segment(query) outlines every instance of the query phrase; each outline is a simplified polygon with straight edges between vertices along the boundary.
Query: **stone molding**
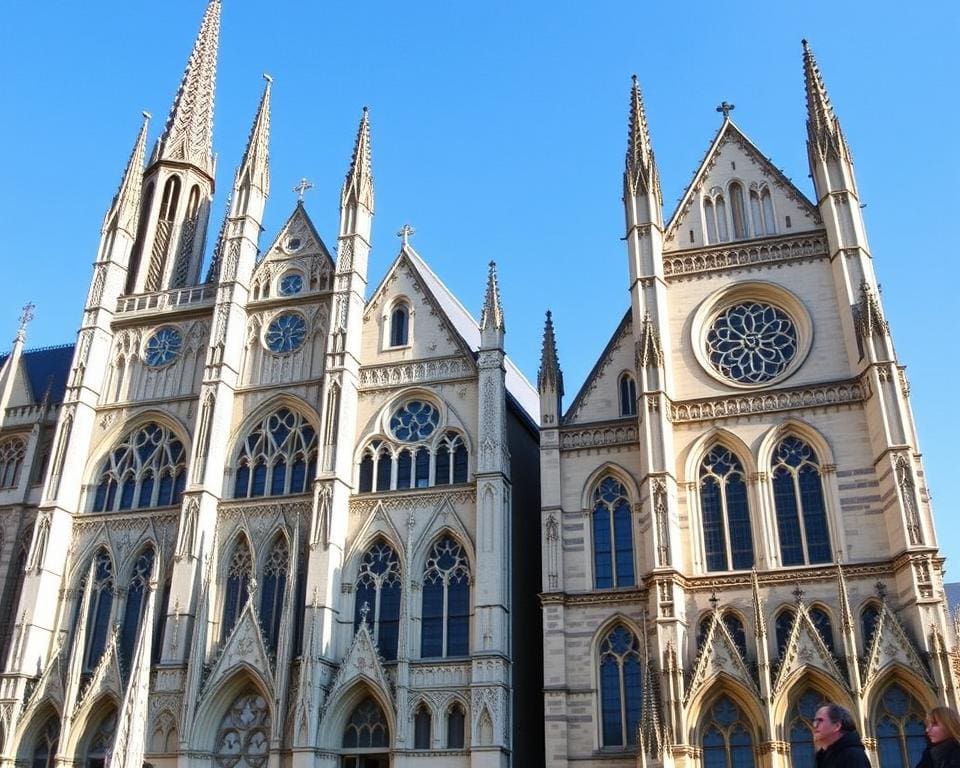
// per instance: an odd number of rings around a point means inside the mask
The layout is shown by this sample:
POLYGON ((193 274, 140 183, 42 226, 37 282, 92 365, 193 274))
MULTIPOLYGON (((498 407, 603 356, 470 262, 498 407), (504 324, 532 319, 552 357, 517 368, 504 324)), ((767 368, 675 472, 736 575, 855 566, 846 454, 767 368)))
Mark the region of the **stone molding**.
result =
POLYGON ((475 501, 476 497, 475 490, 472 485, 467 487, 461 486, 440 490, 435 486, 427 492, 377 492, 351 497, 350 502, 350 514, 371 514, 379 505, 387 512, 399 510, 408 511, 413 509, 436 508, 445 500, 449 500, 454 506, 475 501))
POLYGON ((830 257, 829 248, 825 234, 810 234, 806 235, 729 243, 694 250, 663 254, 664 273, 667 278, 680 279, 691 276, 720 271, 747 268, 756 266, 830 257))
POLYGON ((408 385, 416 383, 461 379, 473 376, 475 372, 472 365, 463 357, 457 356, 426 360, 406 362, 379 366, 365 366, 360 369, 359 378, 360 389, 408 385))
POLYGON ((638 429, 635 416, 619 423, 615 422, 600 426, 586 427, 562 427, 560 433, 560 450, 574 450, 617 445, 627 445, 636 443, 638 436, 638 429))

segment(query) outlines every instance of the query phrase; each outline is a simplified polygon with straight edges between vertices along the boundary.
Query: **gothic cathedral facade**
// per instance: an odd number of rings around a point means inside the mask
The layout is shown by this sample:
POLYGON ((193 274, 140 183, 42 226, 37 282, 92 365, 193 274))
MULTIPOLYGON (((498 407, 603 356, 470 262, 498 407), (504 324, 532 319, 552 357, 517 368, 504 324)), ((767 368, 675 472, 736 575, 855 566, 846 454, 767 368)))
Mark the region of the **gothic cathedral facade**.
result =
POLYGON ((702 766, 706 768, 813 768, 812 717, 819 704, 830 699, 851 709, 873 763, 883 768, 913 768, 924 746, 924 713, 938 703, 958 705, 951 628, 944 611, 941 566, 904 369, 896 357, 867 241, 851 155, 813 55, 804 41, 809 163, 815 200, 795 188, 734 123, 724 102, 722 124, 670 221, 664 222, 658 173, 640 90, 634 81, 623 187, 630 305, 583 386, 565 411, 553 319, 548 312, 540 368, 544 689, 547 766, 702 766))
POLYGON ((342 192, 335 253, 320 237, 301 201, 269 243, 259 242, 269 187, 270 78, 266 82, 211 257, 203 253, 214 190, 213 108, 221 2, 210 0, 168 120, 151 153, 146 117, 106 218, 76 346, 26 351, 23 325, 0 370, 0 563, 3 672, 0 678, 0 766, 263 767, 501 766, 538 764, 543 742, 537 730, 522 732, 514 713, 539 708, 540 637, 515 621, 537 614, 539 518, 537 393, 504 353, 505 326, 494 264, 490 266, 479 324, 418 255, 406 238, 383 280, 367 294, 374 198, 369 115, 363 113, 342 192))

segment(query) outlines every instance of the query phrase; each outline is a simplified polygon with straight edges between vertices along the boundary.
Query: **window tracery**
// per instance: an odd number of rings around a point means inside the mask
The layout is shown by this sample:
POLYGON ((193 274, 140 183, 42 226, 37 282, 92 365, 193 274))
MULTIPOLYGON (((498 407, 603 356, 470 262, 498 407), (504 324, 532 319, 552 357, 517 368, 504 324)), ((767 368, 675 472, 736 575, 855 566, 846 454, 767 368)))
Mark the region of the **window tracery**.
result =
POLYGON ((363 620, 368 623, 374 641, 384 659, 388 661, 396 660, 399 634, 399 617, 401 597, 401 576, 399 559, 395 551, 383 541, 377 541, 363 554, 355 587, 355 605, 354 632, 358 630, 363 620))
POLYGON ((117 720, 117 713, 113 711, 105 716, 101 721, 97 729, 89 740, 86 751, 86 758, 83 764, 88 768, 105 768, 114 744, 117 720))
POLYGON ((823 641, 826 647, 831 654, 836 655, 832 623, 828 613, 820 607, 812 607, 809 611, 809 615, 812 623, 823 641))
POLYGON ((739 570, 751 568, 754 564, 754 557, 750 516, 747 497, 746 477, 742 464, 732 451, 721 445, 716 445, 708 453, 700 466, 700 498, 706 567, 708 571, 739 570))
POLYGON ((269 324, 264 336, 264 342, 267 348, 274 354, 286 354, 298 350, 303 344, 307 335, 307 322, 303 315, 297 312, 285 312, 276 316, 269 324))
POLYGON ((13 488, 17 486, 21 469, 26 453, 26 443, 21 439, 15 437, 0 443, 0 488, 13 488))
POLYGON ((268 758, 271 718, 270 711, 265 698, 256 692, 245 692, 236 698, 221 721, 215 744, 214 763, 221 768, 262 768, 266 765, 268 758))
POLYGON ((778 613, 775 620, 775 634, 777 645, 778 656, 782 657, 789 641, 790 635, 796 616, 795 611, 790 608, 786 608, 778 613))
POLYGON ((707 719, 701 730, 702 735, 703 764, 704 768, 753 768, 755 764, 752 736, 740 710, 728 696, 724 695, 710 708, 707 719))
POLYGON ((287 583, 289 564, 289 551, 286 539, 279 535, 274 542, 263 568, 263 572, 259 618, 264 631, 267 647, 272 654, 276 654, 278 646, 284 598, 287 583))
POLYGON ((813 721, 817 710, 828 703, 828 699, 820 692, 809 688, 799 696, 794 704, 788 717, 788 727, 787 731, 790 743, 791 768, 815 768, 815 748, 813 738, 813 721))
POLYGON ((358 473, 358 492, 401 490, 468 482, 469 455, 465 440, 461 434, 453 430, 447 430, 428 444, 392 446, 382 438, 372 439, 363 450, 358 473))
POLYGON ((601 721, 602 725, 602 744, 606 747, 635 746, 643 697, 640 647, 638 638, 625 626, 617 625, 604 638, 599 647, 601 721))
POLYGON ((95 556, 93 568, 93 582, 90 593, 86 633, 85 669, 89 671, 95 668, 103 654, 110 631, 114 591, 114 582, 113 563, 107 551, 102 548, 95 556))
POLYGON ((389 740, 389 728, 383 712, 372 697, 367 697, 353 711, 344 731, 343 740, 343 747, 368 748, 387 748, 389 740))
POLYGON ((781 556, 781 564, 785 566, 824 563, 831 561, 829 535, 821 476, 821 468, 816 454, 808 444, 794 436, 787 436, 777 445, 771 463, 771 471, 781 556))
POLYGON ((154 561, 154 551, 152 547, 148 547, 140 555, 135 563, 128 588, 120 639, 120 657, 125 673, 129 673, 135 647, 137 636, 144 612, 146 591, 152 574, 154 561))
POLYGON ((707 332, 705 340, 707 358, 716 372, 726 379, 742 384, 761 384, 773 380, 785 372, 797 356, 799 348, 797 326, 785 311, 767 302, 751 300, 734 304, 721 311, 713 320, 707 332))
POLYGON ((600 481, 593 495, 593 525, 594 575, 596 587, 600 589, 636 586, 634 570, 631 505, 625 487, 613 477, 606 477, 600 481))
POLYGON ((179 504, 186 481, 186 453, 182 443, 168 428, 152 422, 127 434, 119 446, 115 448, 103 463, 94 497, 93 512, 110 512, 119 510, 151 508, 179 504))
POLYGON ((47 721, 34 743, 31 765, 31 768, 54 768, 60 732, 60 719, 53 714, 47 721))
POLYGON ((439 423, 440 416, 438 410, 429 402, 422 400, 410 400, 396 409, 390 419, 390 430, 397 441, 408 443, 414 443, 422 441, 430 437, 439 423))
POLYGON ((248 434, 238 457, 234 493, 235 498, 298 494, 307 492, 316 473, 317 450, 317 437, 314 429, 301 413, 286 407, 281 407, 263 418, 248 434))
POLYGON ((236 623, 249 597, 249 584, 253 574, 253 564, 250 549, 245 539, 241 536, 236 542, 226 574, 226 584, 221 635, 221 640, 226 640, 236 623))
POLYGON ((449 657, 466 656, 469 652, 470 574, 470 566, 462 546, 450 536, 444 536, 432 546, 425 564, 422 589, 421 657, 449 657))
POLYGON ((898 684, 893 683, 886 689, 881 697, 875 717, 877 749, 880 768, 909 768, 918 764, 926 746, 924 718, 924 710, 917 701, 898 684))

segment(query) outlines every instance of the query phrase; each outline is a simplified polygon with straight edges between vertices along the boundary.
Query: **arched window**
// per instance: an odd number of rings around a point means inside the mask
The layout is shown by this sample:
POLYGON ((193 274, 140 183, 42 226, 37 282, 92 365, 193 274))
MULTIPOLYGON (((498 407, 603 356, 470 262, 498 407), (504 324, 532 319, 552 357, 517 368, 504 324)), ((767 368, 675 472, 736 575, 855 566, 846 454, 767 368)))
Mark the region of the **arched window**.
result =
POLYGON ((390 486, 391 463, 389 451, 382 440, 372 440, 365 450, 360 464, 358 486, 358 492, 372 492, 375 486, 378 490, 389 490, 390 486))
POLYGON ((409 308, 406 303, 400 302, 393 309, 390 316, 390 346, 395 347, 408 345, 409 327, 409 308))
POLYGON ((54 768, 60 729, 60 719, 53 714, 47 721, 35 740, 31 764, 32 768, 54 768))
POLYGON ((880 608, 876 603, 870 602, 862 610, 860 616, 862 641, 865 654, 870 649, 875 632, 879 624, 880 618, 880 608))
POLYGON ((461 545, 448 535, 433 544, 425 564, 422 591, 421 656, 425 658, 465 656, 469 653, 470 574, 469 563, 461 545))
POLYGON ((200 199, 200 190, 199 185, 194 184, 189 194, 188 203, 186 214, 186 218, 190 220, 194 219, 197 215, 199 211, 200 199))
POLYGON ((260 621, 265 632, 268 648, 274 655, 277 651, 282 615, 282 611, 287 582, 289 563, 289 551, 286 539, 282 536, 277 536, 271 549, 263 569, 263 585, 261 590, 260 621))
POLYGON ((388 661, 396 660, 399 634, 399 617, 401 597, 401 576, 399 559, 395 551, 383 541, 377 541, 363 554, 355 587, 355 605, 354 632, 359 629, 361 622, 367 622, 374 640, 383 658, 388 661))
POLYGON ((810 618, 819 635, 823 639, 824 643, 831 654, 836 654, 834 643, 834 639, 832 625, 830 618, 826 611, 819 607, 812 607, 809 611, 810 618))
POLYGON ((250 550, 245 539, 241 537, 236 542, 226 575, 226 584, 221 635, 222 641, 227 639, 248 600, 249 594, 249 583, 252 576, 252 559, 250 550))
POLYGON ((882 695, 874 720, 877 724, 876 729, 877 750, 880 768, 910 768, 917 765, 926 745, 924 718, 924 708, 900 686, 895 683, 889 686, 882 695))
POLYGON ((147 547, 140 555, 135 563, 128 589, 120 640, 120 657, 125 673, 129 673, 133 657, 138 632, 145 608, 145 598, 148 585, 152 575, 154 562, 154 551, 152 547, 147 547))
POLYGON ((416 712, 414 722, 414 749, 429 749, 431 745, 431 718, 430 713, 426 706, 421 703, 416 712))
POLYGON ((631 505, 624 486, 612 477, 607 477, 600 482, 593 495, 593 538, 595 585, 598 589, 635 586, 633 554, 631 505))
POLYGON ((181 184, 179 177, 174 175, 169 177, 164 187, 161 203, 160 214, 160 219, 167 222, 173 221, 175 217, 177 208, 181 184))
POLYGON ((764 232, 763 218, 759 194, 756 189, 751 189, 749 196, 750 201, 751 221, 754 236, 761 236, 764 232))
POLYGON ((772 458, 771 469, 782 566, 825 563, 830 561, 830 545, 820 468, 817 457, 809 445, 794 436, 787 436, 777 445, 772 458))
POLYGON ((93 512, 109 512, 134 508, 138 509, 179 505, 186 480, 186 453, 182 442, 166 427, 152 422, 128 433, 118 447, 113 450, 102 465, 93 504, 93 512))
POLYGON ((463 749, 465 741, 464 733, 465 719, 465 715, 463 707, 458 703, 454 703, 449 710, 447 716, 447 743, 446 745, 448 749, 463 749))
POLYGON ((716 445, 708 453, 700 467, 700 498, 707 571, 739 570, 748 569, 754 565, 754 558, 750 517, 747 498, 746 476, 740 460, 729 450, 721 445, 716 445))
POLYGON ((110 629, 114 589, 114 576, 112 560, 106 550, 101 549, 95 556, 93 571, 93 583, 90 593, 86 632, 86 650, 84 657, 86 670, 93 670, 99 662, 105 648, 110 629))
POLYGON ((765 230, 766 235, 772 235, 776 234, 776 223, 771 194, 769 189, 764 188, 761 194, 761 203, 763 211, 765 230))
POLYGON ((438 443, 435 456, 435 484, 439 485, 468 482, 468 454, 466 445, 461 435, 453 431, 447 431, 438 443))
POLYGON ((353 711, 344 731, 343 740, 343 747, 368 748, 387 748, 389 740, 389 731, 387 722, 381 709, 371 697, 367 697, 353 711))
POLYGON ((20 471, 26 452, 26 445, 24 441, 18 438, 12 438, 0 444, 0 488, 15 488, 18 484, 20 471))
POLYGON ((816 690, 808 689, 798 697, 792 708, 788 717, 788 723, 787 732, 789 737, 791 752, 791 768, 815 768, 815 749, 813 739, 813 721, 817 710, 828 702, 825 696, 816 690))
POLYGON ((778 656, 782 656, 789 641, 790 635, 795 619, 796 614, 793 609, 787 608, 777 614, 775 622, 775 632, 778 656))
POLYGON ((617 625, 606 635, 599 647, 601 721, 602 725, 602 746, 635 746, 643 699, 640 646, 638 638, 625 626, 617 625))
POLYGON ((100 722, 99 726, 90 738, 87 746, 85 760, 80 764, 87 768, 105 768, 106 763, 114 744, 116 734, 117 714, 115 710, 107 714, 100 722))
POLYGON ((708 716, 702 727, 703 768, 753 768, 755 761, 752 738, 746 722, 738 708, 729 697, 723 696, 710 708, 708 716))
POLYGON ((726 207, 724 199, 721 195, 715 198, 716 216, 717 220, 718 236, 720 242, 725 242, 729 240, 726 207))
POLYGON ((271 715, 266 698, 255 691, 248 690, 235 699, 221 721, 215 741, 214 764, 218 768, 266 768, 271 728, 271 715))
POLYGON ((704 212, 706 224, 707 240, 708 244, 714 244, 719 241, 715 208, 711 199, 704 199, 704 212))
POLYGON ((745 203, 742 185, 737 182, 732 182, 729 187, 729 191, 734 234, 734 239, 745 239, 748 235, 745 203))
POLYGON ((637 403, 636 384, 634 379, 628 372, 621 375, 619 382, 619 394, 620 416, 635 416, 637 411, 637 403))
POLYGON ((301 414, 286 407, 281 407, 262 419, 250 432, 245 440, 239 456, 234 491, 234 498, 284 495, 305 493, 309 491, 315 475, 317 455, 317 439, 314 429, 301 414))

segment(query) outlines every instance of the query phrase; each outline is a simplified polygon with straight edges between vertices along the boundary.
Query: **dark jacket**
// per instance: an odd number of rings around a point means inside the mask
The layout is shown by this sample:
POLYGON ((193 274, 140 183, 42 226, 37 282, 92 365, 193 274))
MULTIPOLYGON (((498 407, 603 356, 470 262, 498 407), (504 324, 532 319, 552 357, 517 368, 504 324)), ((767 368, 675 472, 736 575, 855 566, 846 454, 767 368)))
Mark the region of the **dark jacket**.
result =
POLYGON ((816 768, 871 768, 870 763, 859 735, 854 731, 844 733, 837 741, 825 749, 819 750, 816 754, 816 768))
POLYGON ((937 744, 928 746, 924 751, 916 768, 960 768, 960 744, 952 738, 937 744))

